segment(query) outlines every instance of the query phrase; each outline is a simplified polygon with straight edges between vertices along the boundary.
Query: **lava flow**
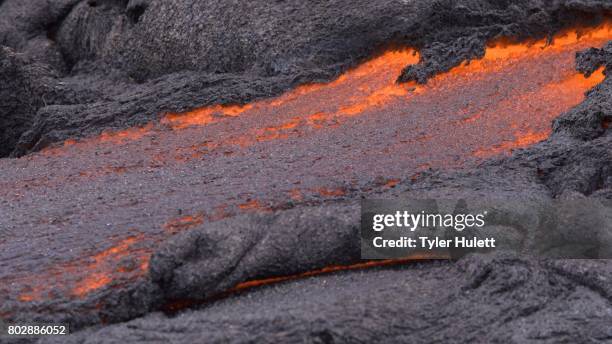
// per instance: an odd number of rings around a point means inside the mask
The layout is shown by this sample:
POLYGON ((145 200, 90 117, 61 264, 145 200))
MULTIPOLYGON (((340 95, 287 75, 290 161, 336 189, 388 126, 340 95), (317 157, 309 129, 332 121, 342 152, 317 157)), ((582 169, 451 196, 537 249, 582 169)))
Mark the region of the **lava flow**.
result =
POLYGON ((601 69, 587 78, 574 70, 575 53, 589 47, 600 47, 612 38, 611 24, 560 33, 550 42, 509 43, 501 41, 493 42, 482 59, 471 61, 433 78, 425 85, 394 83, 404 66, 418 62, 418 53, 410 49, 388 51, 350 70, 330 83, 301 86, 279 97, 243 105, 215 105, 180 114, 165 114, 159 123, 75 141, 21 159, 0 161, 0 172, 5 178, 0 184, 0 210, 7 215, 0 218, 0 228, 20 228, 20 237, 0 242, 0 281, 11 288, 0 290, 1 298, 28 301, 52 300, 55 295, 80 298, 123 281, 141 277, 147 269, 147 254, 168 236, 206 224, 206 222, 241 213, 274 210, 288 202, 314 204, 328 198, 345 198, 368 192, 374 180, 384 180, 380 188, 389 188, 425 168, 450 169, 471 166, 490 156, 507 153, 548 138, 552 119, 583 101, 585 92, 605 79, 601 69), (114 246, 101 252, 91 248, 91 242, 103 247, 114 246), (122 265, 127 257, 131 269, 122 265), (36 253, 44 247, 45 254, 36 253))
MULTIPOLYGON (((367 261, 350 265, 340 265, 330 266, 315 270, 308 271, 300 274, 267 278, 263 279, 255 279, 240 283, 233 288, 215 297, 225 297, 231 294, 236 293, 255 288, 263 287, 269 285, 318 276, 340 272, 389 267, 398 266, 404 264, 413 263, 417 261, 423 260, 444 259, 439 255, 434 255, 430 256, 421 254, 416 254, 408 257, 392 259, 367 261)), ((188 299, 186 300, 174 300, 166 304, 162 307, 163 311, 170 313, 174 313, 187 308, 202 304, 207 300, 188 299)))

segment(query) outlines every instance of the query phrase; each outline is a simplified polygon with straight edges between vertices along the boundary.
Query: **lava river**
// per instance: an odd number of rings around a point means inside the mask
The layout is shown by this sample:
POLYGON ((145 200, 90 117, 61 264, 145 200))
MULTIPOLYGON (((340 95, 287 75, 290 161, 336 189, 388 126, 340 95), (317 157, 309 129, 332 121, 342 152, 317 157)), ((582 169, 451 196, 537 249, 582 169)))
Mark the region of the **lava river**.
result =
POLYGON ((23 158, 0 160, 0 231, 0 298, 20 301, 25 306, 58 299, 81 300, 101 291, 132 283, 147 274, 148 256, 160 241, 176 233, 235 214, 279 209, 297 204, 313 204, 329 199, 347 198, 393 186, 425 170, 468 168, 481 161, 548 138, 553 118, 583 101, 585 92, 604 80, 602 69, 587 78, 574 70, 575 53, 588 47, 601 46, 612 37, 611 25, 560 34, 549 45, 542 41, 519 44, 491 44, 482 59, 466 63, 432 79, 425 85, 395 83, 404 66, 419 62, 418 52, 410 49, 389 50, 343 74, 331 83, 303 85, 274 99, 261 100, 245 105, 211 106, 179 114, 164 114, 157 123, 66 143, 23 158))

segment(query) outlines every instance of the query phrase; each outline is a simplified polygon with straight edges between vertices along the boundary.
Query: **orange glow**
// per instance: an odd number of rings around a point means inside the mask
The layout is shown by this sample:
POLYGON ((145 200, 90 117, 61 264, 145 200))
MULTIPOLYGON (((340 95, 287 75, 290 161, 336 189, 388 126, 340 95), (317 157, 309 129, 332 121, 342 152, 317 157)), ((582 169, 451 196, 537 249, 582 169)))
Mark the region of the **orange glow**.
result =
POLYGON ((404 96, 408 94, 408 88, 412 86, 404 86, 396 84, 386 86, 369 94, 362 100, 349 105, 344 106, 339 109, 339 113, 343 115, 350 116, 357 115, 367 110, 374 108, 383 106, 394 98, 404 96))
POLYGON ((237 206, 242 210, 259 210, 268 211, 269 209, 262 204, 262 203, 257 200, 252 200, 237 206))
POLYGON ((260 134, 256 135, 256 141, 268 141, 281 138, 288 137, 287 131, 296 128, 300 124, 301 120, 300 118, 294 118, 287 122, 280 124, 282 125, 267 127, 260 131, 260 134))
MULTIPOLYGON (((80 297, 84 296, 91 292, 101 288, 107 285, 113 281, 112 273, 121 260, 134 254, 131 249, 134 244, 142 240, 142 236, 133 236, 123 240, 116 245, 106 250, 91 257, 92 262, 88 265, 82 268, 89 273, 83 279, 76 283, 72 291, 73 295, 80 297)), ((139 264, 137 269, 148 268, 148 256, 145 257, 139 257, 139 264)))
POLYGON ((78 143, 78 141, 74 139, 68 139, 64 141, 64 146, 70 146, 74 145, 78 143))
MULTIPOLYGON (((337 272, 359 270, 385 267, 389 267, 411 263, 424 260, 447 259, 451 257, 438 254, 414 254, 407 257, 395 259, 367 261, 350 265, 339 265, 326 267, 293 275, 281 276, 262 279, 252 280, 240 283, 228 290, 219 294, 215 297, 231 295, 233 293, 245 291, 249 289, 256 288, 279 283, 308 278, 337 272)), ((187 299, 174 300, 161 308, 168 312, 176 312, 195 305, 201 304, 207 300, 187 299)))
POLYGON ((592 42, 593 45, 598 46, 612 37, 612 22, 606 22, 599 26, 594 28, 583 28, 566 30, 556 35, 550 43, 545 39, 535 41, 515 43, 510 41, 506 38, 499 39, 488 44, 483 58, 465 62, 460 66, 455 68, 450 72, 457 73, 477 73, 488 72, 504 67, 504 63, 520 58, 536 58, 541 54, 545 52, 559 52, 571 47, 580 43, 592 42))
POLYGON ((198 109, 180 114, 168 114, 162 119, 161 123, 170 125, 175 129, 181 129, 196 125, 205 125, 213 123, 224 117, 236 117, 244 112, 253 108, 253 105, 246 104, 248 105, 217 105, 198 109))
MULTIPOLYGON (((252 131, 216 144, 234 144, 244 147, 261 142, 287 138, 298 134, 306 127, 317 129, 338 125, 343 117, 354 117, 373 110, 381 110, 399 100, 434 92, 441 87, 451 87, 459 79, 498 71, 519 60, 536 59, 541 55, 575 49, 579 44, 585 46, 601 46, 612 37, 612 23, 606 22, 598 27, 567 30, 556 35, 552 41, 543 40, 515 43, 504 37, 489 43, 482 58, 465 62, 447 72, 434 76, 425 86, 413 83, 397 84, 395 80, 403 68, 419 61, 419 54, 413 49, 389 50, 341 75, 332 82, 302 85, 275 98, 242 105, 216 105, 204 107, 181 113, 170 113, 163 116, 160 123, 176 130, 208 125, 240 116, 256 116, 262 113, 278 112, 296 114, 291 119, 269 127, 252 131)), ((138 140, 152 132, 155 126, 151 124, 144 127, 104 133, 92 141, 102 143, 122 143, 138 140)), ((602 73, 588 79, 576 72, 573 79, 568 79, 566 84, 557 86, 565 89, 565 93, 575 92, 591 87, 602 81, 602 73)), ((198 152, 175 157, 179 161, 200 158, 203 154, 198 152)), ((461 124, 472 123, 480 119, 482 114, 476 113, 464 119, 461 124)), ((64 143, 65 148, 79 143, 85 143, 90 140, 77 141, 70 139, 64 143)), ((46 149, 47 154, 57 153, 46 149)))
POLYGON ((76 145, 93 145, 101 142, 105 143, 122 144, 131 141, 139 140, 148 134, 153 130, 153 124, 150 123, 142 127, 135 127, 122 130, 112 131, 105 131, 97 137, 80 140, 70 139, 64 141, 64 147, 68 147, 76 145))
POLYGON ((400 181, 400 179, 390 179, 386 181, 385 186, 389 188, 394 188, 400 181))
POLYGON ((302 193, 299 189, 293 189, 289 191, 289 194, 292 200, 297 201, 302 201, 304 197, 302 193))
MULTIPOLYGON (((248 147, 258 142, 289 138, 293 135, 298 135, 307 127, 318 129, 331 125, 338 125, 343 117, 353 117, 375 109, 382 109, 398 100, 418 96, 442 87, 452 87, 458 78, 468 78, 479 74, 495 72, 518 60, 533 59, 544 53, 552 53, 572 49, 578 44, 599 46, 612 37, 612 25, 606 23, 598 27, 569 30, 559 34, 550 42, 543 40, 519 43, 511 42, 507 39, 500 39, 489 44, 482 59, 467 61, 445 73, 433 77, 427 85, 418 85, 414 83, 398 84, 394 81, 405 66, 418 62, 419 55, 412 49, 394 50, 388 51, 350 70, 328 84, 317 84, 303 85, 272 100, 264 100, 245 105, 219 105, 206 107, 182 114, 168 114, 162 121, 177 130, 192 126, 213 124, 222 119, 245 115, 256 115, 266 112, 279 112, 288 111, 298 115, 277 125, 259 129, 228 140, 227 143, 248 147)), ((603 80, 603 74, 597 73, 588 79, 576 72, 563 83, 542 86, 544 91, 554 96, 557 91, 567 94, 580 94, 603 80)), ((467 125, 481 119, 482 113, 474 113, 460 122, 467 125)), ((577 104, 575 95, 568 104, 562 104, 567 108, 577 104)))
POLYGON ((543 140, 548 137, 548 133, 545 132, 541 133, 534 133, 528 132, 528 133, 520 135, 518 135, 516 140, 513 143, 515 148, 516 147, 523 147, 531 145, 539 142, 543 140))
MULTIPOLYGON (((135 236, 117 243, 106 251, 51 268, 49 273, 14 281, 21 287, 15 298, 28 302, 52 298, 51 290, 59 289, 64 295, 82 297, 93 291, 119 283, 126 277, 142 276, 148 267, 148 253, 138 247, 151 247, 165 236, 241 212, 269 211, 278 204, 268 202, 281 193, 298 202, 310 202, 313 198, 345 196, 349 189, 320 186, 349 185, 353 180, 368 181, 384 175, 377 187, 395 187, 399 181, 388 177, 400 177, 415 181, 421 177, 421 170, 450 168, 531 145, 549 137, 551 120, 583 101, 585 92, 604 80, 602 68, 587 78, 574 70, 575 52, 592 46, 601 47, 612 38, 611 24, 607 23, 599 27, 569 31, 558 35, 548 44, 543 40, 523 44, 500 39, 489 45, 482 59, 470 61, 432 78, 424 85, 394 83, 405 66, 418 62, 419 56, 412 49, 394 50, 383 53, 346 72, 330 83, 304 85, 273 99, 257 101, 247 105, 218 105, 163 116, 161 122, 123 131, 107 132, 93 138, 65 141, 64 145, 22 159, 34 168, 23 170, 27 177, 0 180, 0 189, 10 201, 24 197, 35 187, 47 193, 69 183, 89 183, 91 178, 108 175, 121 181, 126 180, 122 174, 141 174, 144 179, 155 168, 164 174, 181 173, 175 165, 192 163, 183 170, 236 165, 221 171, 228 174, 227 179, 219 178, 216 182, 227 182, 231 195, 217 189, 201 215, 193 214, 173 219, 162 218, 157 225, 158 237, 135 236), (249 159, 261 159, 261 166, 273 168, 287 161, 272 189, 263 176, 251 185, 237 182, 249 159), (245 193, 262 199, 245 202, 245 193), (121 266, 125 259, 134 261, 133 266, 121 266), (376 170, 382 165, 396 170, 376 170), (193 160, 207 160, 205 165, 193 160), (31 172, 50 170, 54 173, 31 172), (448 163, 456 157, 457 164, 448 163), (111 149, 120 144, 122 149, 111 149)), ((601 128, 608 129, 611 123, 609 118, 603 118, 601 128)), ((150 202, 147 196, 138 202, 150 202)))
POLYGON ((328 197, 337 197, 344 196, 346 193, 344 189, 342 188, 320 188, 316 190, 320 195, 328 197))
POLYGON ((82 298, 92 292, 113 284, 124 283, 131 279, 143 276, 148 269, 149 259, 149 252, 135 246, 143 240, 144 236, 139 234, 120 241, 112 247, 92 256, 84 257, 71 262, 48 267, 44 273, 33 276, 28 275, 17 277, 12 283, 24 286, 17 298, 21 302, 32 302, 55 299, 59 295, 69 295, 82 298))
POLYGON ((474 156, 483 157, 491 156, 504 153, 508 153, 514 149, 523 148, 528 146, 542 141, 548 138, 550 134, 549 130, 544 132, 528 132, 524 134, 520 133, 515 133, 516 137, 514 141, 508 142, 503 143, 497 146, 486 149, 482 149, 474 152, 474 156))
POLYGON ((334 126, 338 124, 338 120, 334 119, 333 116, 323 112, 318 112, 306 117, 307 118, 307 124, 317 129, 323 128, 325 126, 334 126))
POLYGON ((109 142, 119 144, 130 141, 139 140, 150 132, 153 127, 152 123, 142 127, 129 128, 124 130, 116 131, 110 131, 102 133, 99 138, 101 142, 109 142))
POLYGON ((420 260, 443 259, 447 259, 448 257, 437 255, 415 254, 408 257, 397 259, 395 259, 368 261, 351 265, 345 265, 331 266, 316 270, 310 271, 295 275, 275 277, 257 280, 252 280, 240 283, 230 290, 232 291, 239 291, 256 287, 288 281, 307 278, 320 275, 343 271, 360 270, 378 267, 383 267, 404 264, 420 260))
MULTIPOLYGON (((168 114, 162 119, 162 123, 170 125, 174 130, 183 129, 191 126, 206 125, 212 124, 225 117, 233 117, 252 114, 267 108, 291 107, 298 106, 297 112, 302 114, 306 111, 311 113, 313 122, 324 119, 324 112, 313 108, 321 105, 318 101, 310 104, 302 104, 302 97, 331 92, 327 97, 332 99, 339 109, 338 114, 349 116, 355 115, 361 112, 384 104, 397 97, 406 95, 410 86, 395 84, 395 78, 404 66, 418 62, 418 54, 411 49, 389 51, 347 72, 330 83, 303 85, 281 96, 271 100, 265 100, 246 105, 218 105, 201 108, 181 114, 168 114), (375 84, 370 84, 374 72, 381 77, 375 84)), ((260 134, 263 140, 284 137, 277 132, 281 130, 291 129, 297 126, 297 121, 286 123, 278 127, 267 128, 273 132, 268 136, 260 134)))
POLYGON ((83 296, 93 291, 101 288, 112 282, 112 278, 107 274, 101 272, 97 272, 88 275, 85 279, 77 284, 72 293, 77 296, 83 296))
POLYGON ((35 295, 31 293, 26 293, 28 294, 21 294, 18 298, 19 301, 26 302, 30 302, 36 300, 38 297, 35 295))
MULTIPOLYGON (((331 98, 336 106, 335 115, 354 116, 369 110, 382 107, 395 99, 425 92, 425 87, 414 83, 402 84, 395 83, 396 77, 406 65, 418 63, 419 55, 411 49, 389 51, 347 72, 328 84, 315 84, 303 85, 272 100, 266 100, 244 105, 217 105, 205 107, 178 114, 168 114, 160 121, 176 129, 182 129, 192 126, 212 124, 224 118, 252 114, 267 108, 286 107, 299 104, 298 111, 314 113, 310 119, 314 121, 328 117, 322 109, 316 109, 321 105, 318 101, 302 104, 300 99, 315 94, 327 94, 326 98, 331 98)), ((446 74, 455 75, 469 73, 482 73, 500 69, 506 62, 519 58, 535 57, 545 51, 559 51, 581 42, 590 41, 597 42, 610 39, 612 26, 609 22, 598 27, 569 30, 557 35, 550 44, 545 39, 533 42, 513 43, 506 39, 500 39, 489 44, 482 59, 467 61, 448 72, 435 77, 439 80, 446 74)), ((269 138, 283 138, 276 131, 283 128, 272 128, 273 133, 267 136, 262 134, 263 140, 269 138)))
MULTIPOLYGON (((500 104, 500 107, 512 108, 510 104, 516 104, 516 111, 526 111, 529 109, 522 109, 520 104, 526 103, 524 97, 534 97, 545 101, 550 105, 545 108, 541 109, 539 115, 551 120, 565 109, 576 105, 584 100, 584 92, 592 88, 603 81, 605 77, 603 67, 596 71, 588 78, 581 74, 577 73, 559 82, 546 84, 533 93, 522 95, 514 99, 509 99, 506 104, 500 104)), ((514 149, 523 148, 547 139, 551 132, 550 125, 544 129, 536 132, 529 130, 516 130, 512 141, 506 141, 492 147, 484 147, 474 152, 474 156, 481 157, 486 157, 499 154, 509 153, 514 149)), ((501 109, 490 109, 491 112, 503 111, 501 109)))
POLYGON ((168 222, 163 226, 167 233, 174 234, 184 230, 190 229, 197 226, 201 225, 204 221, 204 216, 201 214, 193 216, 189 215, 174 219, 173 219, 168 222))
POLYGON ((297 99, 302 96, 321 90, 325 85, 321 83, 319 84, 314 83, 312 84, 307 84, 301 85, 297 87, 291 92, 285 94, 271 101, 270 105, 275 107, 283 105, 289 102, 297 99))

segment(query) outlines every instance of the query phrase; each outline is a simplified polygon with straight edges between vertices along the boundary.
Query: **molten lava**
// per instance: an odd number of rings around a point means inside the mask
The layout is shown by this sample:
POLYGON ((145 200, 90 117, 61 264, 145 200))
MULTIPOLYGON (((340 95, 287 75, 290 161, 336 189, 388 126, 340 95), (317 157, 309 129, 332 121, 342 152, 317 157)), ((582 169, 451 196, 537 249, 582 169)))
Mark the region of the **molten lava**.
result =
MULTIPOLYGON (((66 241, 51 239, 60 232, 79 255, 76 259, 54 260, 47 266, 4 266, 0 271, 0 282, 20 291, 11 298, 26 301, 54 298, 48 290, 57 290, 66 297, 81 298, 131 278, 141 277, 146 272, 149 252, 162 240, 175 233, 242 212, 270 211, 291 200, 295 203, 316 204, 323 198, 347 197, 352 192, 366 194, 375 184, 381 188, 395 187, 402 178, 416 178, 423 169, 444 169, 473 165, 492 155, 502 154, 545 140, 550 134, 551 120, 584 100, 584 93, 605 79, 601 69, 587 78, 574 70, 575 52, 591 47, 601 47, 612 38, 612 26, 607 23, 598 27, 570 31, 557 35, 551 42, 541 41, 522 43, 499 41, 491 43, 482 59, 471 61, 432 78, 425 85, 397 84, 395 80, 406 65, 418 62, 419 55, 412 49, 388 51, 346 72, 330 83, 301 86, 279 97, 243 105, 214 105, 179 114, 167 114, 157 123, 76 141, 16 161, 17 169, 1 164, 0 199, 7 204, 18 204, 6 219, 0 219, 0 227, 19 224, 34 241, 51 251, 66 252, 66 241), (91 250, 91 242, 105 244, 106 250, 91 250), (133 235, 134 226, 143 234, 133 235)), ((0 251, 14 249, 10 241, 0 242, 0 251)), ((608 129, 611 120, 603 119, 601 126, 608 129)))
POLYGON ((398 73, 404 66, 418 62, 419 56, 414 50, 406 49, 398 51, 389 51, 365 63, 327 84, 317 84, 301 86, 275 99, 261 101, 245 105, 218 105, 199 109, 181 114, 168 114, 162 119, 162 123, 168 124, 175 129, 182 129, 196 125, 207 125, 226 118, 252 114, 267 109, 282 111, 289 108, 298 115, 302 116, 271 129, 275 131, 282 129, 291 129, 298 124, 292 125, 306 114, 311 114, 310 119, 315 120, 325 117, 325 112, 318 109, 334 109, 342 115, 355 115, 368 109, 382 105, 394 98, 406 95, 410 86, 395 85, 394 81, 398 73), (303 98, 316 92, 316 98, 309 102, 304 102, 303 98), (331 108, 322 107, 323 102, 330 102, 331 108))
MULTIPOLYGON (((327 119, 343 116, 355 116, 373 109, 382 110, 393 101, 414 95, 435 91, 436 86, 447 87, 455 81, 460 81, 467 76, 476 77, 480 74, 493 73, 522 60, 542 58, 542 55, 553 54, 591 45, 600 46, 612 37, 612 26, 609 22, 598 27, 570 30, 558 35, 550 43, 546 40, 523 43, 509 43, 506 38, 489 44, 482 59, 468 61, 446 73, 437 76, 430 82, 434 86, 424 86, 411 83, 402 85, 394 82, 398 74, 406 65, 418 62, 418 54, 412 50, 389 51, 351 70, 331 83, 302 86, 276 99, 263 101, 241 106, 237 105, 206 107, 182 114, 167 114, 161 122, 171 125, 175 129, 182 129, 195 125, 206 125, 228 117, 255 115, 259 112, 272 111, 283 112, 285 107, 298 116, 276 126, 259 130, 259 134, 252 134, 257 141, 287 138, 282 132, 304 125, 320 128, 327 119), (317 94, 311 99, 304 101, 307 95, 317 94)), ((574 71, 562 81, 553 81, 542 86, 538 94, 524 95, 531 97, 552 97, 563 102, 559 108, 567 109, 583 100, 583 93, 602 81, 604 77, 601 69, 594 76, 587 78, 574 71)), ((509 144, 504 145, 507 150, 522 146, 509 144)), ((472 120, 480 118, 483 114, 477 114, 472 120)), ((247 139, 236 140, 243 145, 247 139)), ((548 99, 544 99, 547 104, 555 104, 548 99)), ((540 130, 538 137, 545 138, 540 130)))
POLYGON ((204 214, 193 215, 189 215, 173 219, 169 221, 163 226, 166 231, 170 234, 175 234, 182 231, 196 227, 200 225, 204 222, 204 214))
POLYGON ((118 276, 122 274, 124 282, 142 277, 148 269, 150 251, 135 247, 144 240, 141 234, 124 239, 107 249, 94 255, 52 267, 36 277, 22 277, 17 280, 27 286, 19 296, 18 300, 25 302, 39 301, 56 297, 63 294, 81 298, 85 297, 90 293, 107 286, 116 281, 118 276))
MULTIPOLYGON (((340 265, 330 266, 319 269, 304 272, 299 274, 274 277, 262 279, 255 279, 240 283, 218 296, 226 296, 230 294, 241 292, 250 289, 262 287, 279 283, 286 282, 345 271, 350 271, 377 268, 399 266, 418 261, 426 260, 443 259, 440 255, 431 256, 425 255, 414 255, 403 258, 384 260, 367 261, 350 265, 340 265)), ((206 300, 191 299, 173 300, 161 308, 166 312, 173 313, 201 304, 206 300)))
POLYGON ((343 271, 361 270, 364 269, 378 267, 385 267, 399 265, 420 260, 441 259, 441 256, 413 255, 413 256, 397 259, 370 261, 349 265, 339 265, 326 267, 316 270, 309 271, 299 274, 286 276, 282 276, 256 280, 251 280, 241 283, 240 283, 229 291, 233 292, 277 283, 306 278, 343 271))
MULTIPOLYGON (((442 107, 439 111, 444 112, 444 99, 448 92, 456 93, 464 86, 481 82, 489 82, 489 77, 508 69, 525 67, 527 72, 534 69, 529 65, 539 60, 547 64, 546 60, 591 46, 602 46, 612 35, 612 24, 606 23, 598 27, 569 30, 556 36, 552 41, 543 40, 523 43, 513 43, 503 39, 490 43, 482 59, 468 61, 446 73, 434 77, 425 85, 394 83, 398 75, 406 65, 417 63, 419 59, 418 53, 410 49, 387 52, 347 72, 328 84, 303 85, 279 97, 243 105, 217 105, 200 108, 185 113, 166 114, 160 122, 177 130, 209 125, 245 116, 259 118, 275 116, 269 120, 277 123, 261 128, 257 126, 239 132, 235 135, 206 142, 204 146, 196 142, 190 147, 178 147, 169 155, 175 155, 173 160, 182 161, 201 158, 212 150, 235 145, 245 148, 262 142, 289 138, 302 135, 309 129, 334 128, 343 122, 342 118, 362 115, 376 111, 389 111, 394 107, 403 107, 403 113, 407 113, 421 100, 436 98, 442 107)), ((526 83, 526 87, 509 90, 504 94, 497 94, 499 99, 497 108, 478 108, 470 105, 458 110, 465 113, 462 124, 479 122, 480 126, 502 125, 518 129, 499 137, 503 141, 476 147, 471 154, 478 157, 503 153, 537 142, 520 138, 536 136, 543 140, 550 131, 550 120, 583 100, 585 91, 602 81, 604 77, 601 70, 587 79, 572 69, 568 63, 562 75, 544 80, 527 75, 519 82, 526 83), (536 116, 535 121, 522 123, 511 119, 520 111, 525 113, 518 116, 522 120, 532 114, 536 116)), ((116 132, 106 132, 97 139, 98 144, 106 142, 119 143, 141 139, 153 130, 152 125, 116 132)), ((161 163, 167 162, 169 157, 157 156, 161 163)), ((483 129, 474 125, 472 136, 483 129)), ((65 145, 75 145, 75 140, 68 140, 65 145)), ((440 141, 438 137, 429 141, 440 141)), ((490 136, 495 132, 486 131, 490 136)))

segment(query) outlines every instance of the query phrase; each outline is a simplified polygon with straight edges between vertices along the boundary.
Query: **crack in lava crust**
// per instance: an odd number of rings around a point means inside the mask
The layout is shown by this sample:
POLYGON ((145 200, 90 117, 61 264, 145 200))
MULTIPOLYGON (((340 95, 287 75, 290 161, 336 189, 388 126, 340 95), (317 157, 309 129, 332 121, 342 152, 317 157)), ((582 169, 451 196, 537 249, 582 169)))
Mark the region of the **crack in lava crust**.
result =
POLYGON ((320 269, 305 272, 301 274, 246 281, 238 284, 233 288, 214 297, 209 298, 205 300, 189 299, 174 300, 169 302, 162 307, 163 311, 170 314, 176 313, 182 310, 205 304, 219 298, 223 298, 229 295, 274 284, 313 277, 341 272, 377 268, 391 267, 411 263, 418 261, 440 259, 440 256, 412 255, 408 257, 384 260, 367 261, 351 265, 340 265, 330 266, 320 269))
POLYGON ((384 187, 394 187, 398 181, 425 168, 455 168, 471 166, 485 158, 530 145, 549 137, 551 119, 583 101, 585 92, 604 80, 602 69, 587 78, 574 71, 575 52, 593 46, 601 46, 612 37, 610 24, 601 27, 567 32, 556 37, 550 44, 544 41, 516 44, 499 41, 488 48, 484 57, 432 78, 426 85, 394 83, 404 65, 418 62, 418 54, 412 50, 388 51, 351 70, 330 83, 301 86, 280 97, 244 105, 215 105, 180 114, 166 114, 159 123, 74 142, 19 159, 1 161, 0 206, 5 216, 0 219, 0 228, 20 228, 20 237, 0 242, 0 282, 11 287, 0 291, 0 297, 32 302, 54 299, 56 295, 79 298, 146 273, 148 251, 170 235, 215 220, 243 212, 266 211, 282 208, 289 200, 306 203, 349 197, 369 182, 382 178, 384 187), (90 253, 117 241, 110 252, 90 253), (125 258, 134 269, 122 268, 125 258), (84 261, 92 262, 77 268, 71 268, 84 261), (43 254, 33 252, 45 247, 43 254))

